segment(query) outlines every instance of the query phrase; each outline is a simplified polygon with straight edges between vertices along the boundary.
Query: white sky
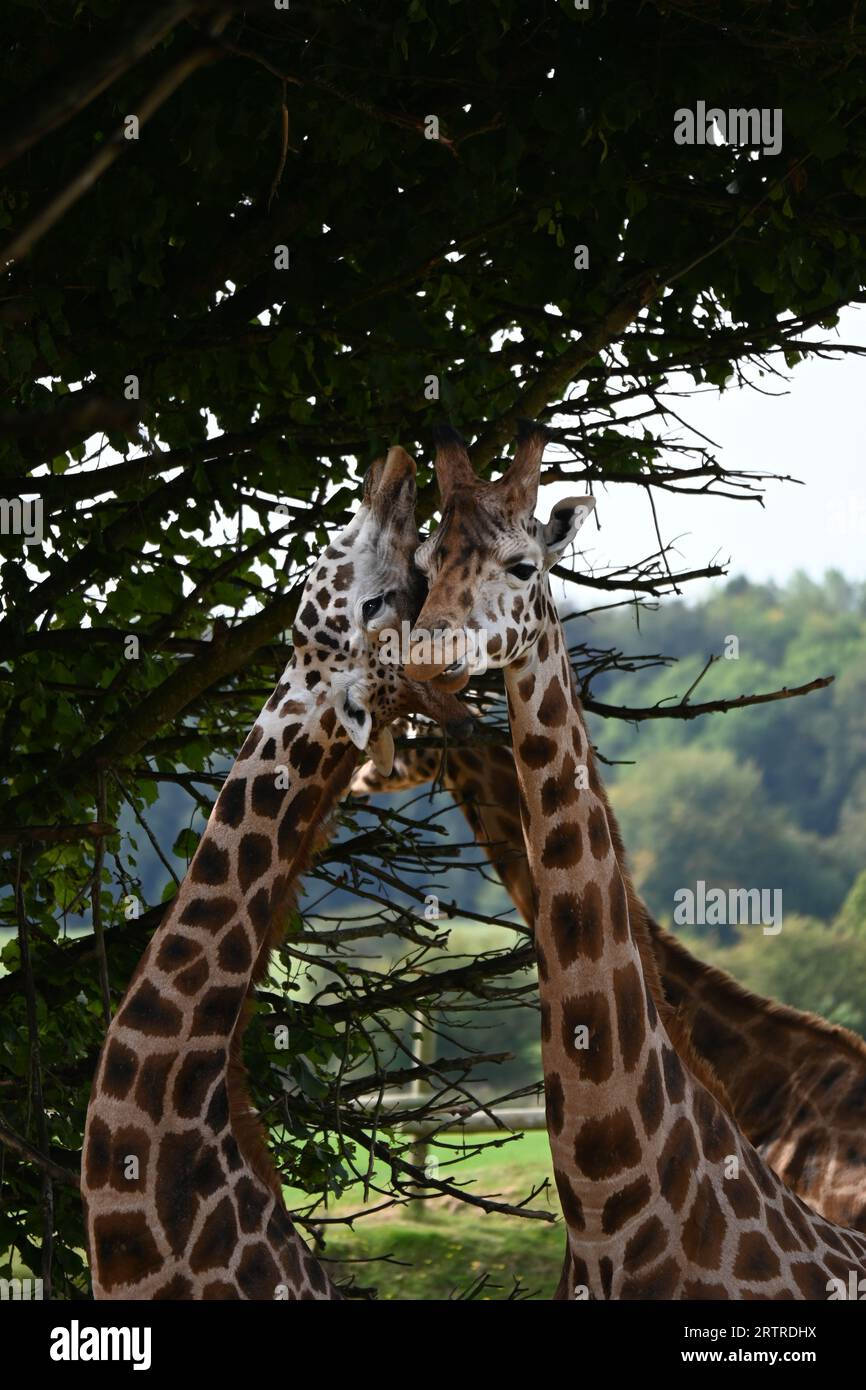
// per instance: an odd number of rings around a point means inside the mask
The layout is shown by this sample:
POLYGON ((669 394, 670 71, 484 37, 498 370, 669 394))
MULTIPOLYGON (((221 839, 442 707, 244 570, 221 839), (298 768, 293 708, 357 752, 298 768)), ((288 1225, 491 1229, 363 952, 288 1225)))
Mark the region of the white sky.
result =
MULTIPOLYGON (((782 581, 798 568, 817 578, 833 567, 855 581, 866 577, 866 359, 850 354, 832 360, 813 358, 796 365, 785 382, 768 375, 760 382, 762 390, 787 393, 772 397, 739 387, 673 402, 679 414, 714 442, 719 460, 729 468, 777 472, 801 479, 802 483, 767 483, 763 508, 756 503, 654 492, 662 539, 679 539, 670 563, 673 569, 695 569, 730 558, 729 574, 782 581)), ((649 504, 643 488, 619 484, 596 489, 600 532, 591 517, 578 536, 580 547, 596 566, 634 562, 657 549, 649 504)), ((866 311, 848 308, 841 316, 837 340, 866 346, 866 311)), ((552 484, 544 488, 537 513, 545 519, 553 502, 574 491, 574 485, 552 484)), ((683 596, 695 600, 723 581, 718 579, 688 583, 683 596)), ((771 360, 777 367, 784 362, 778 355, 771 360)))

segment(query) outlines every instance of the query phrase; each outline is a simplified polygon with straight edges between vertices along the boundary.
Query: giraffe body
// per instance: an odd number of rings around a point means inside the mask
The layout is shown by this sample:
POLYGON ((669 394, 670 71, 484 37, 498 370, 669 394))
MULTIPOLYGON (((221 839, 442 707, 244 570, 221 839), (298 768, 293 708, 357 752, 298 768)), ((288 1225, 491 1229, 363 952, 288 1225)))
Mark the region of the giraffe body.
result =
MULTIPOLYGON (((752 993, 724 971, 700 961, 656 922, 633 886, 618 825, 600 778, 584 721, 581 733, 586 743, 590 786, 604 802, 613 844, 626 889, 630 921, 646 924, 657 963, 665 1000, 674 1006, 699 1056, 712 1068, 727 1092, 736 1122, 787 1186, 822 1216, 866 1233, 866 1044, 858 1035, 821 1018, 752 993)), ((518 808, 520 794, 511 746, 449 747, 443 759, 443 748, 409 746, 400 752, 390 775, 384 777, 370 761, 357 769, 349 790, 358 795, 403 790, 441 777, 526 923, 533 926, 532 888, 518 808)))
MULTIPOLYGON (((442 526, 419 550, 418 563, 430 576, 430 592, 417 622, 421 631, 484 630, 488 657, 503 666, 534 906, 547 1118, 556 1181, 569 1238, 558 1298, 651 1299, 828 1298, 837 1282, 866 1271, 866 1236, 826 1222, 789 1191, 732 1120, 723 1088, 696 1053, 675 1012, 665 1003, 648 933, 640 920, 633 921, 604 801, 588 780, 586 732, 562 631, 545 574, 595 503, 589 498, 559 503, 546 527, 533 519, 544 436, 534 428, 524 436, 509 471, 495 485, 477 482, 462 444, 448 438, 436 461, 443 492, 442 526)), ((407 674, 457 688, 472 673, 470 661, 407 665, 407 674)), ((467 635, 465 651, 478 650, 467 635)))
POLYGON ((415 464, 402 450, 393 450, 369 474, 364 502, 347 530, 314 566, 300 602, 294 633, 294 654, 223 786, 184 881, 140 962, 107 1036, 95 1078, 85 1131, 82 1187, 96 1298, 175 1299, 336 1299, 340 1294, 294 1228, 284 1205, 278 1178, 247 1095, 240 1048, 249 989, 266 971, 271 948, 285 925, 297 883, 322 837, 328 815, 349 781, 359 748, 374 744, 393 718, 409 710, 466 723, 462 705, 408 683, 398 667, 381 662, 376 635, 386 623, 411 619, 417 609, 418 587, 411 556, 418 539, 414 520, 415 464))
POLYGON ((691 1051, 688 1038, 663 1002, 650 942, 631 926, 626 893, 601 798, 591 790, 567 789, 585 746, 575 694, 553 640, 559 623, 550 626, 549 660, 506 669, 531 871, 538 890, 536 928, 547 1119, 557 1187, 568 1230, 569 1249, 558 1296, 627 1299, 827 1298, 836 1280, 866 1269, 866 1237, 827 1224, 790 1192, 732 1121, 722 1094, 691 1051), (538 715, 546 698, 548 715, 556 692, 562 692, 562 740, 539 767, 553 729, 538 715), (551 777, 560 787, 552 804, 551 777))

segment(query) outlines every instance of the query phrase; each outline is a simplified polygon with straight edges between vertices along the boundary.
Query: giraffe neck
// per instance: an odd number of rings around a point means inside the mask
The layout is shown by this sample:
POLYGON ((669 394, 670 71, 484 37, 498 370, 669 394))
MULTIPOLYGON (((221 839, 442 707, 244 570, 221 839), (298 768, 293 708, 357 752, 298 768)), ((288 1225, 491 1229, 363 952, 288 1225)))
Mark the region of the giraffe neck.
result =
POLYGON ((83 1183, 97 1297, 335 1298, 336 1291, 293 1227, 285 1210, 278 1179, 247 1097, 240 1048, 248 990, 267 968, 269 949, 284 926, 297 881, 314 851, 323 823, 351 774, 356 752, 332 711, 309 690, 291 662, 245 743, 221 791, 185 879, 137 969, 106 1038, 88 1115, 83 1183))
POLYGON ((506 668, 506 682, 528 860, 536 896, 535 931, 538 959, 547 1119, 555 1176, 568 1232, 569 1250, 558 1296, 607 1298, 742 1297, 758 1289, 771 1296, 826 1297, 834 1259, 864 1267, 866 1241, 825 1224, 790 1194, 733 1124, 723 1106, 696 1074, 701 1069, 662 1002, 653 956, 629 916, 627 895, 614 848, 604 802, 590 784, 586 734, 559 621, 548 598, 549 622, 526 661, 506 668))
POLYGON ((623 880, 615 856, 601 799, 589 786, 588 744, 581 714, 573 695, 564 640, 557 625, 544 633, 528 662, 505 670, 529 870, 536 890, 535 929, 542 1020, 542 1048, 549 1133, 556 1181, 572 1245, 598 1240, 613 1221, 611 1204, 628 1202, 622 1191, 635 1188, 636 1211, 652 1210, 661 1195, 657 1181, 644 1161, 638 1126, 641 1086, 657 1133, 661 1128, 665 1097, 660 1073, 651 1069, 645 1084, 646 1057, 658 1058, 666 1041, 656 1007, 646 989, 640 952, 630 923, 623 880))

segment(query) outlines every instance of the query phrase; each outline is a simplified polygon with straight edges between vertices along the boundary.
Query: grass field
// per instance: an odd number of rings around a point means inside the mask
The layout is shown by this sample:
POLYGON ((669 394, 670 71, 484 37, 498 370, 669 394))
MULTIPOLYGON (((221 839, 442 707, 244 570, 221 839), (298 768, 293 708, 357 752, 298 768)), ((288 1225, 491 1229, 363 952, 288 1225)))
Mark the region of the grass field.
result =
MULTIPOLYGON (((359 1219, 353 1229, 343 1225, 325 1228, 326 1242, 324 1253, 337 1280, 352 1278, 360 1289, 375 1290, 378 1299, 450 1299, 471 1293, 482 1299, 505 1299, 518 1286, 521 1297, 550 1299, 559 1279, 565 1238, 563 1224, 483 1212, 451 1198, 416 1203, 359 1219)), ((470 1191, 515 1205, 524 1200, 533 1186, 551 1174, 546 1133, 533 1131, 500 1148, 492 1148, 455 1169, 470 1191)), ((359 1188, 327 1209, 330 1216, 348 1215, 360 1207, 359 1188)), ((529 1203, 530 1208, 559 1214, 553 1186, 529 1203)), ((287 1189, 288 1205, 303 1205, 303 1195, 287 1189)), ((375 1192, 368 1205, 376 1205, 375 1192)))
MULTIPOLYGON (((451 1173, 469 1191, 515 1205, 523 1201, 535 1185, 551 1177, 551 1187, 534 1198, 529 1207, 557 1215, 555 1223, 485 1212, 452 1198, 416 1202, 358 1219, 353 1228, 342 1224, 324 1228, 327 1243, 322 1251, 337 1282, 353 1280, 358 1291, 382 1300, 444 1300, 469 1296, 487 1300, 506 1300, 516 1289, 520 1297, 549 1299, 555 1290, 560 1273, 565 1237, 552 1178, 546 1133, 532 1131, 501 1147, 490 1147, 451 1173)), ((329 1216, 350 1215, 361 1207, 361 1192, 358 1188, 326 1209, 329 1216)), ((286 1188, 288 1207, 305 1208, 306 1193, 286 1188)), ((15 1260, 6 1277, 27 1277, 32 1274, 15 1260)), ((430 1148, 430 1155, 438 1154, 445 1177, 445 1151, 430 1148)), ((372 1176, 386 1183, 386 1175, 379 1165, 372 1176)), ((371 1191, 369 1206, 384 1200, 371 1191)), ((448 1142, 459 1143, 458 1136, 443 1136, 448 1142)))

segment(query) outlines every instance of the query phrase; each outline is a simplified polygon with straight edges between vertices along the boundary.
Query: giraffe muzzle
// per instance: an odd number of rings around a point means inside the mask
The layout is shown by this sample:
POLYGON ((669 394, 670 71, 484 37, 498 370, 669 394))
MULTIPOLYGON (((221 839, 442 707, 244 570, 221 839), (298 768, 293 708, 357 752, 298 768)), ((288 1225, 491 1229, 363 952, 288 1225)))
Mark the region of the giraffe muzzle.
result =
POLYGON ((409 647, 404 664, 405 674, 411 679, 418 681, 430 681, 435 679, 441 688, 443 681, 448 683, 449 689, 452 681, 465 684, 470 672, 473 645, 464 627, 443 621, 431 623, 427 626, 416 626, 410 635, 409 647))

